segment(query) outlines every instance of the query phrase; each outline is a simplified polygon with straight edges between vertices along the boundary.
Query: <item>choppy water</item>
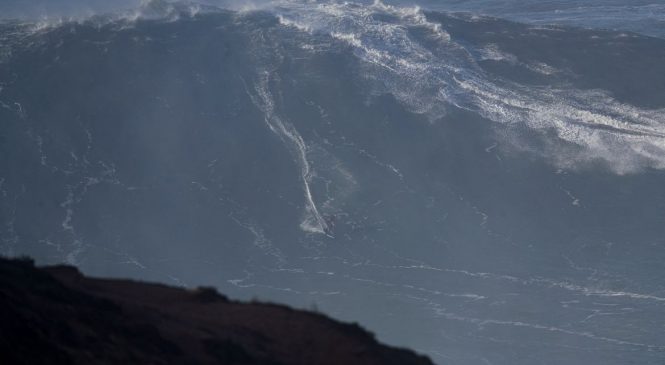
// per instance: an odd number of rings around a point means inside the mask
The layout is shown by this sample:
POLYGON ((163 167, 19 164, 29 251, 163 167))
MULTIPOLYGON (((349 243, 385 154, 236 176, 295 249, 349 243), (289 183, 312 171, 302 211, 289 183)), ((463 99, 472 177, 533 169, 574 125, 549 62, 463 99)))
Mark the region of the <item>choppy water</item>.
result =
POLYGON ((590 2, 579 8, 567 2, 452 2, 420 4, 315 2, 226 3, 223 7, 151 1, 131 10, 67 20, 5 20, 0 28, 0 194, 1 253, 35 255, 40 263, 70 262, 93 275, 129 276, 184 285, 215 285, 234 297, 271 299, 303 307, 314 305, 335 317, 360 322, 376 332, 382 341, 422 351, 441 364, 659 364, 665 361, 665 289, 661 279, 665 272, 665 47, 662 4, 590 2))
MULTIPOLYGON (((555 24, 589 28, 630 31, 661 38, 665 37, 665 2, 661 1, 645 0, 626 1, 622 0, 584 0, 580 1, 562 0, 537 1, 527 0, 451 0, 445 1, 426 0, 422 2, 412 2, 429 9, 444 11, 461 11, 489 15, 506 19, 533 24, 555 24)), ((405 4, 404 0, 395 2, 405 4)))

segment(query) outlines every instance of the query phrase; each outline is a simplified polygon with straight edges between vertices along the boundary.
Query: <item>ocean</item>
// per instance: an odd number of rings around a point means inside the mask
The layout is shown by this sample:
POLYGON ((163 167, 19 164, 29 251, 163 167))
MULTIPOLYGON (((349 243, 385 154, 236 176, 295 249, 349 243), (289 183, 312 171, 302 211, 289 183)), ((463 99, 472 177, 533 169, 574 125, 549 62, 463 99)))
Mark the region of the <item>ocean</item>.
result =
POLYGON ((340 1, 152 2, 6 2, 0 10, 0 252, 7 256, 31 255, 40 264, 70 263, 92 276, 127 277, 182 286, 211 285, 233 298, 274 301, 302 308, 315 308, 337 319, 359 322, 388 344, 411 348, 442 364, 662 364, 665 359, 665 143, 665 3, 649 1, 426 1, 344 2, 340 1))

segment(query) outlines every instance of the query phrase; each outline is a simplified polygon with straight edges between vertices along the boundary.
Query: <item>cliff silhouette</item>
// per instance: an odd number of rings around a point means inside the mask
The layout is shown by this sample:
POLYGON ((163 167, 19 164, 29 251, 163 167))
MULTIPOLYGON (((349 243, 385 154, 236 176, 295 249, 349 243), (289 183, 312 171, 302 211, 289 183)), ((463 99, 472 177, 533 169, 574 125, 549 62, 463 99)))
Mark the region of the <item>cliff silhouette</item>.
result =
POLYGON ((409 350, 394 348, 380 344, 373 335, 356 324, 341 323, 318 313, 296 310, 279 304, 233 301, 211 288, 183 289, 163 285, 133 281, 88 278, 71 266, 36 267, 30 259, 0 259, 0 364, 217 364, 260 365, 333 364, 371 364, 432 365, 430 360, 409 350))

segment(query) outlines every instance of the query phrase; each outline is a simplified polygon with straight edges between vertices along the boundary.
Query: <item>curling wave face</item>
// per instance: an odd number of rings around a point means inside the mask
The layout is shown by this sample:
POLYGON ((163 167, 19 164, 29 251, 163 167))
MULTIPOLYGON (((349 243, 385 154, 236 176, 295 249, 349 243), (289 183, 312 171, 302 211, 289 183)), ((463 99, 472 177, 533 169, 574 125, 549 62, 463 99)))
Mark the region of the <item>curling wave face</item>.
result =
MULTIPOLYGON (((297 38, 301 43, 321 42, 321 36, 336 41, 325 47, 310 49, 311 53, 336 51, 339 43, 344 44, 360 60, 358 72, 372 84, 371 93, 390 93, 414 112, 425 114, 432 120, 442 117, 450 106, 475 112, 492 121, 506 125, 526 126, 537 132, 558 138, 548 143, 558 145, 544 150, 544 156, 563 168, 576 168, 600 159, 617 173, 635 172, 645 168, 665 169, 665 108, 642 108, 616 100, 608 91, 600 89, 578 89, 574 87, 574 75, 564 75, 544 62, 521 64, 511 55, 502 55, 495 45, 472 45, 453 39, 446 30, 446 21, 431 20, 421 8, 390 6, 378 0, 373 3, 286 1, 264 3, 258 9, 274 14, 282 26, 296 29, 310 36, 297 38), (512 81, 503 76, 486 72, 478 63, 487 60, 517 64, 534 72, 557 77, 556 83, 542 85, 531 85, 512 81), (560 141, 573 146, 567 149, 560 141)), ((153 0, 147 1, 138 9, 95 21, 128 25, 138 20, 158 19, 175 22, 182 16, 193 18, 201 11, 216 12, 217 8, 188 3, 173 3, 153 0)), ((63 23, 37 24, 29 29, 33 32, 43 31, 63 23)), ((469 22, 480 21, 475 17, 469 22)))
POLYGON ((134 9, 107 15, 33 23, 14 21, 0 24, 0 253, 10 255, 31 254, 41 263, 72 262, 91 275, 132 277, 188 285, 210 284, 237 298, 259 297, 300 306, 315 304, 340 319, 360 320, 388 343, 414 348, 445 364, 531 364, 535 360, 553 364, 662 363, 665 345, 662 333, 665 296, 662 210, 665 157, 665 40, 627 33, 518 23, 476 15, 425 10, 379 2, 274 1, 236 4, 230 8, 151 0, 134 9))

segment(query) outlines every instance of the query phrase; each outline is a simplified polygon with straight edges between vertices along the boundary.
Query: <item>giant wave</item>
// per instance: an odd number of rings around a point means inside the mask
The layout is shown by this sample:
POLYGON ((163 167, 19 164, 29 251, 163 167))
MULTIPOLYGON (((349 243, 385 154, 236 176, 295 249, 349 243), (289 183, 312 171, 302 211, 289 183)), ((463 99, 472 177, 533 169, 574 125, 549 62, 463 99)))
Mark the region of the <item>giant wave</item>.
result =
POLYGON ((517 23, 491 17, 375 2, 272 1, 230 9, 185 2, 152 1, 138 8, 111 14, 42 22, 4 21, 0 27, 0 190, 1 252, 6 255, 32 254, 42 263, 69 262, 92 274, 170 281, 180 285, 211 284, 241 299, 257 295, 299 306, 317 305, 337 318, 361 321, 389 343, 410 346, 445 364, 574 363, 622 364, 629 360, 654 363, 663 359, 665 344, 660 336, 665 288, 658 279, 663 272, 662 179, 665 173, 665 40, 627 32, 517 23))

